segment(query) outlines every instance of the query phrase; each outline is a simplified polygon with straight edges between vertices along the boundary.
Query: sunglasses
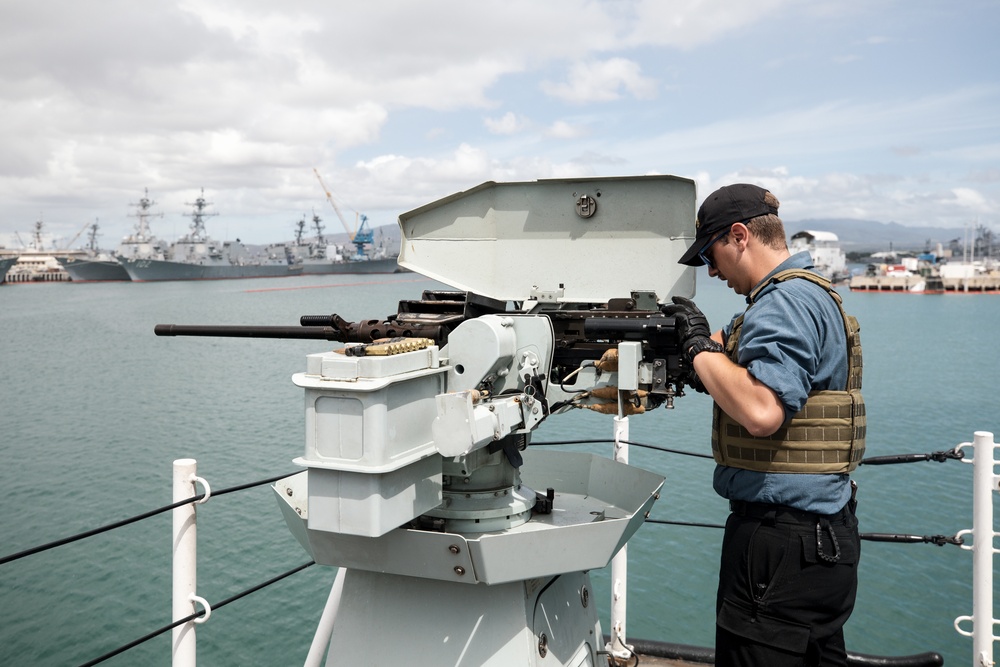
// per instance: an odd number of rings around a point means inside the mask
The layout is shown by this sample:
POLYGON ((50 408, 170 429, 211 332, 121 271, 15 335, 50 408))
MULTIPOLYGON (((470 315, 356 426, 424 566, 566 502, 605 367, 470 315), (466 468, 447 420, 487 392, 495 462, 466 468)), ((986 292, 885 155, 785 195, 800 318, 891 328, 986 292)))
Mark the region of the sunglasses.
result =
POLYGON ((728 229, 714 238, 698 253, 698 256, 709 269, 715 269, 714 265, 710 258, 707 254, 711 247, 718 241, 728 235, 730 230, 728 229))

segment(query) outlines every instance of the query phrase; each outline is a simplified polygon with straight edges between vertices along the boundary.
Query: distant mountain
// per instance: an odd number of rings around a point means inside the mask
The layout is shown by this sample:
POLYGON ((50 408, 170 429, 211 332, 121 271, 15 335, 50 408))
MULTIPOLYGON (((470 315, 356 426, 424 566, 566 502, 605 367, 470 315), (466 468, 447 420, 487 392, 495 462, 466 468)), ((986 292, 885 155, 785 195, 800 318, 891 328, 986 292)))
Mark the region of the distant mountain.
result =
POLYGON ((923 251, 930 245, 931 250, 939 242, 946 248, 951 240, 962 237, 964 230, 952 228, 904 226, 898 223, 884 223, 875 221, 851 219, 810 219, 798 221, 785 221, 786 231, 789 237, 800 231, 807 230, 832 232, 837 235, 844 252, 872 252, 894 250, 910 250, 923 251))

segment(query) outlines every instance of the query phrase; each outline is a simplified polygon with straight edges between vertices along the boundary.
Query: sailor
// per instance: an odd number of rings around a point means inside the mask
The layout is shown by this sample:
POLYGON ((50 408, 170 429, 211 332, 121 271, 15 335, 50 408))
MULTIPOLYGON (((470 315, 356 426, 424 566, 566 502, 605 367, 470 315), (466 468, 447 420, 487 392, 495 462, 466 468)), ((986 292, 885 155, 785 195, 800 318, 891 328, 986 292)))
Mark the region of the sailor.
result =
POLYGON ((711 193, 698 210, 695 240, 679 262, 691 266, 706 265, 710 277, 717 277, 746 298, 747 309, 719 331, 711 333, 705 316, 690 299, 676 298, 663 311, 678 318, 683 349, 691 366, 691 384, 714 399, 712 441, 715 491, 731 503, 722 548, 716 619, 716 666, 847 665, 843 626, 854 608, 860 548, 851 473, 864 453, 865 415, 861 393, 861 352, 856 319, 847 315, 829 282, 814 271, 808 251, 790 255, 775 195, 753 184, 733 184, 711 193))

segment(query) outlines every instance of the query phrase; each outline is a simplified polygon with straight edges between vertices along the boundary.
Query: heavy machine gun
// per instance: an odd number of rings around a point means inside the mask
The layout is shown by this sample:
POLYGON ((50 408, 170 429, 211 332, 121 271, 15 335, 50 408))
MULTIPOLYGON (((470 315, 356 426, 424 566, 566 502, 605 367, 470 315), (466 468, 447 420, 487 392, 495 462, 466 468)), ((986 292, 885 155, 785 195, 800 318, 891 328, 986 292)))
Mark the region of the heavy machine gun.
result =
MULTIPOLYGON (((604 305, 575 304, 570 307, 541 308, 536 311, 549 319, 553 333, 553 356, 551 368, 541 379, 561 385, 585 365, 600 361, 609 350, 626 341, 640 342, 644 374, 643 391, 652 396, 653 408, 665 402, 672 408, 674 396, 681 396, 690 372, 680 351, 675 319, 660 312, 653 294, 634 294, 627 298, 613 299, 604 305)), ((404 350, 408 339, 428 340, 440 347, 447 346, 449 333, 464 322, 487 315, 513 314, 503 302, 466 292, 427 289, 420 300, 400 300, 398 312, 383 319, 372 319, 350 322, 338 315, 303 315, 298 326, 157 325, 153 330, 157 336, 195 336, 325 340, 353 344, 342 349, 345 355, 356 356, 394 354, 404 350)))
MULTIPOLYGON (((337 621, 328 639, 331 659, 351 664, 597 665, 601 628, 589 596, 588 570, 605 567, 642 523, 665 481, 658 475, 592 454, 532 450, 531 433, 549 416, 583 406, 624 417, 665 404, 670 407, 691 380, 679 347, 678 323, 659 308, 673 296, 694 296, 694 271, 676 264, 694 236, 694 183, 670 176, 484 184, 401 215, 400 265, 453 288, 425 291, 420 299, 400 301, 396 314, 351 322, 338 315, 303 316, 298 327, 256 327, 157 325, 156 335, 236 336, 260 338, 312 338, 343 343, 339 348, 308 355, 305 370, 292 378, 305 392, 305 452, 294 461, 307 470, 275 484, 274 491, 290 530, 317 563, 338 566, 337 621), (358 644, 373 625, 392 641, 358 644)), ((611 629, 620 650, 624 625, 611 629)))

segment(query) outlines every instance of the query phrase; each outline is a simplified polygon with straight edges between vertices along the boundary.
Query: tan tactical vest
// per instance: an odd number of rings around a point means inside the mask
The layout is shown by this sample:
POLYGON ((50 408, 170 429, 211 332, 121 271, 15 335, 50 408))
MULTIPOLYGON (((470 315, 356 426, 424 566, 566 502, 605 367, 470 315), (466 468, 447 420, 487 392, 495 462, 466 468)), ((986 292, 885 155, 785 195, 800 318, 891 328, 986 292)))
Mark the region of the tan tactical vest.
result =
MULTIPOLYGON (((789 269, 776 274, 750 294, 750 309, 761 291, 768 285, 790 279, 803 278, 823 287, 836 302, 842 315, 847 339, 849 371, 846 391, 824 390, 810 393, 802 409, 775 433, 765 437, 754 437, 715 403, 713 415, 712 450, 716 462, 727 466, 762 472, 805 473, 847 473, 854 470, 864 455, 866 427, 865 407, 861 393, 862 373, 862 353, 857 319, 844 313, 840 295, 833 290, 829 281, 815 273, 801 269, 789 269)), ((745 313, 734 322, 725 350, 728 357, 736 363, 739 336, 745 313)))

